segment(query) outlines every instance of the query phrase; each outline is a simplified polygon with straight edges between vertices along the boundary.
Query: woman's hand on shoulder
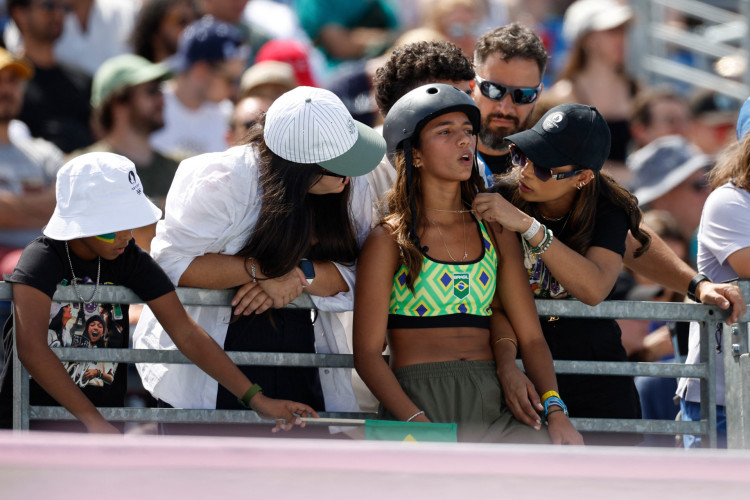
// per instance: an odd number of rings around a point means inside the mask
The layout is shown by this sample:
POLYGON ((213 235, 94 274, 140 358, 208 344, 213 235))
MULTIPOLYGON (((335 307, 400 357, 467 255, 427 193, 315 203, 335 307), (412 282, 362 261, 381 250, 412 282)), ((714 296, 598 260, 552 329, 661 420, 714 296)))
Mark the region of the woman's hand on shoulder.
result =
POLYGON ((299 267, 294 267, 290 272, 278 278, 266 279, 258 282, 265 293, 271 298, 274 308, 281 308, 285 306, 301 295, 303 291, 303 287, 307 284, 303 271, 299 267))
POLYGON ((496 222, 513 231, 522 233, 528 229, 532 223, 531 218, 508 201, 501 195, 497 193, 478 193, 472 204, 475 215, 478 219, 490 222, 496 222))
POLYGON ((280 430, 289 430, 295 426, 305 427, 305 422, 301 418, 310 417, 319 418, 319 415, 309 406, 305 404, 287 400, 276 399, 267 397, 262 392, 255 395, 251 401, 251 408, 259 414, 259 415, 276 419, 276 425, 271 432, 277 432, 280 430))
POLYGON ((564 412, 559 411, 548 415, 548 430, 553 444, 564 445, 584 445, 583 436, 577 431, 568 417, 564 412))

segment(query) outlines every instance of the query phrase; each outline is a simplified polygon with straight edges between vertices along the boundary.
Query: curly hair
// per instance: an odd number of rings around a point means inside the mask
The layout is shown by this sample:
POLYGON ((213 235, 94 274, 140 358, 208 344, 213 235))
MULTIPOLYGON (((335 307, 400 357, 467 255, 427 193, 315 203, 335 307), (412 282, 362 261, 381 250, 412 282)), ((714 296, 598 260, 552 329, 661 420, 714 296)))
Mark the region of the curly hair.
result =
POLYGON ((496 55, 505 61, 515 58, 534 60, 539 67, 540 75, 544 75, 549 56, 540 37, 529 27, 516 23, 501 26, 482 35, 478 40, 475 47, 474 62, 477 68, 481 67, 490 55, 496 55))
POLYGON ((388 61, 381 67, 377 69, 373 84, 375 91, 376 102, 381 113, 384 117, 394 104, 406 93, 422 85, 442 80, 454 82, 473 80, 475 75, 471 64, 459 47, 449 41, 421 41, 400 46, 394 49, 388 61))

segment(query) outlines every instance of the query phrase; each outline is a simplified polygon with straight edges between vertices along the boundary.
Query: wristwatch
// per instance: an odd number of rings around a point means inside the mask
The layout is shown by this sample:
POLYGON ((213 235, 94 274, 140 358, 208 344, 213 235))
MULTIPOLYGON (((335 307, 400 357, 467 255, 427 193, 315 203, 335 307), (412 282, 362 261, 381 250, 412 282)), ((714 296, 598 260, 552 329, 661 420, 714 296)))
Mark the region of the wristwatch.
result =
POLYGON ((698 273, 695 277, 693 277, 689 284, 687 291, 687 297, 691 300, 700 303, 700 301, 695 295, 698 284, 704 281, 711 281, 706 275, 702 273, 698 273))
POLYGON ((299 264, 299 266, 302 270, 308 283, 308 284, 312 284, 315 277, 315 271, 313 262, 307 259, 302 259, 299 264))

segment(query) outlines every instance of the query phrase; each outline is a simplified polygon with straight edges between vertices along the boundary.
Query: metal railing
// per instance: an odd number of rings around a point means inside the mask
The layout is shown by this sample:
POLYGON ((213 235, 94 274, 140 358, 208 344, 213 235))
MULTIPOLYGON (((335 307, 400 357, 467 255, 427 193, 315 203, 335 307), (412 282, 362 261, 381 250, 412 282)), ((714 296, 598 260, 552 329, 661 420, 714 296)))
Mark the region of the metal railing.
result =
MULTIPOLYGON (((715 348, 711 343, 715 337, 711 335, 727 314, 717 307, 699 304, 615 301, 604 302, 596 306, 588 306, 577 301, 536 300, 538 313, 543 316, 634 319, 655 319, 667 321, 695 321, 701 324, 701 358, 699 364, 624 362, 555 361, 555 371, 560 374, 576 374, 699 378, 701 383, 701 420, 697 422, 579 418, 571 419, 578 430, 600 432, 629 432, 663 434, 699 434, 705 436, 704 445, 716 447, 716 421, 715 348)), ((748 349, 748 313, 741 319, 741 323, 724 328, 723 343, 726 375, 729 446, 735 448, 750 448, 750 356, 748 349)), ((162 408, 99 408, 104 418, 113 421, 177 423, 249 423, 272 422, 251 411, 243 410, 170 409, 162 408)), ((191 363, 180 351, 170 350, 52 348, 62 361, 191 363)), ((311 354, 228 352, 229 357, 239 365, 353 368, 353 356, 344 354, 311 354)), ((14 401, 14 429, 27 430, 30 420, 74 420, 73 416, 62 407, 30 406, 29 401, 29 375, 19 362, 14 348, 14 401)), ((229 304, 233 291, 181 288, 176 291, 184 305, 224 306, 229 304)), ((131 291, 123 287, 101 286, 97 301, 103 303, 142 303, 141 299, 131 291)), ((323 412, 321 417, 359 419, 376 418, 374 414, 351 412, 323 412)), ((59 286, 53 298, 59 302, 75 302, 79 300, 71 288, 59 286)), ((0 282, 0 300, 12 300, 11 284, 0 282)), ((310 298, 304 295, 287 307, 314 308, 310 298)), ((745 297, 750 297, 750 281, 741 280, 739 284, 745 297)), ((84 295, 93 292, 92 284, 79 287, 84 295)))
POLYGON ((640 80, 651 85, 667 82, 679 82, 686 85, 710 89, 734 98, 742 102, 750 95, 750 38, 748 30, 748 17, 750 13, 750 2, 746 0, 727 2, 735 10, 729 10, 715 6, 708 2, 696 0, 629 0, 637 16, 631 32, 629 63, 640 80), (668 24, 669 11, 698 20, 703 24, 698 29, 688 30, 668 24), (688 51, 692 60, 690 65, 680 62, 676 56, 680 51, 688 51), (728 76, 721 76, 717 70, 717 64, 736 69, 723 72, 728 76))

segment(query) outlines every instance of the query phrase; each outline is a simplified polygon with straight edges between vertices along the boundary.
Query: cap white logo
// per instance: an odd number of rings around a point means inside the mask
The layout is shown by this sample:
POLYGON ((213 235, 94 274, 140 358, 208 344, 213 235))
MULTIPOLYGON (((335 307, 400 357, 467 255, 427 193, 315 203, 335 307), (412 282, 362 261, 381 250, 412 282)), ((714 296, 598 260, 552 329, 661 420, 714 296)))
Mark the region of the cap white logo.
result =
POLYGON ((542 125, 542 127, 546 132, 551 133, 556 133, 562 131, 566 127, 567 123, 567 117, 562 111, 558 111, 553 113, 546 117, 542 125))
POLYGON ((350 135, 356 134, 355 133, 356 131, 356 127, 354 123, 350 118, 347 123, 347 128, 350 135))

